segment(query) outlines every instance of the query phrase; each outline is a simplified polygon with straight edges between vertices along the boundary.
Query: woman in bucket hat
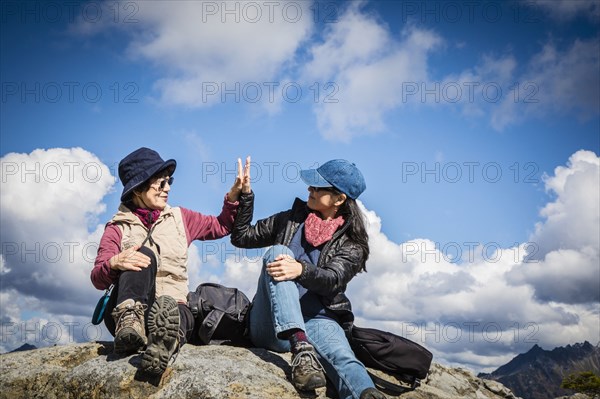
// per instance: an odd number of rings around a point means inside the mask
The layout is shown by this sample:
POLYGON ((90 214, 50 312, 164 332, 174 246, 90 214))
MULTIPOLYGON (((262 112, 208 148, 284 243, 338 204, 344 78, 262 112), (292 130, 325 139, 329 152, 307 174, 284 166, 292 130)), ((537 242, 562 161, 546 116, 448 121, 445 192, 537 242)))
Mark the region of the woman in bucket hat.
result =
POLYGON ((114 284, 104 317, 105 326, 115 338, 115 352, 121 354, 136 353, 145 349, 141 364, 142 371, 157 375, 162 374, 180 347, 191 339, 194 326, 194 318, 186 303, 186 297, 188 292, 187 251, 192 241, 217 239, 229 234, 237 211, 244 173, 238 159, 238 176, 230 191, 226 194, 220 216, 209 216, 180 207, 170 207, 167 203, 170 190, 174 180, 172 176, 176 168, 176 161, 172 159, 164 161, 156 151, 143 147, 127 155, 119 164, 119 176, 124 186, 118 211, 107 224, 101 239, 91 278, 96 289, 104 290, 114 284))
POLYGON ((350 302, 344 293, 349 282, 357 273, 365 270, 365 263, 369 255, 368 239, 362 214, 355 201, 366 188, 364 177, 355 165, 345 160, 336 159, 325 163, 317 169, 302 170, 300 176, 308 186, 309 195, 306 202, 297 198, 290 209, 260 220, 252 226, 254 198, 248 178, 243 185, 240 203, 230 239, 235 246, 246 248, 270 247, 263 257, 263 266, 249 317, 249 334, 254 345, 277 352, 292 352, 292 382, 298 390, 312 390, 326 385, 326 375, 336 388, 340 398, 373 399, 386 398, 375 387, 363 364, 357 360, 347 340, 342 326, 354 319, 350 302))

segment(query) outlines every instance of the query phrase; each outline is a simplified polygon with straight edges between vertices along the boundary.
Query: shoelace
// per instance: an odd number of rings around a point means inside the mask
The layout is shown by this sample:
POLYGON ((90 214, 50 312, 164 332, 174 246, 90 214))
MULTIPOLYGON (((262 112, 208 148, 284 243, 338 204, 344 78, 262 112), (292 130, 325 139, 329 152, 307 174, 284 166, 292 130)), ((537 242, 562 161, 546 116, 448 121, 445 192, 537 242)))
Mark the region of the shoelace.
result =
POLYGON ((121 328, 128 327, 132 327, 136 321, 141 322, 143 319, 143 315, 146 309, 147 309, 147 305, 136 305, 127 308, 121 315, 118 320, 117 325, 121 325, 121 328))
POLYGON ((179 329, 178 332, 178 339, 177 346, 169 361, 169 365, 172 365, 175 361, 178 356, 179 353, 184 341, 185 337, 185 335, 181 329, 179 329))
POLYGON ((323 369, 320 363, 316 357, 314 350, 304 350, 297 353, 293 358, 291 366, 294 368, 300 366, 302 360, 307 357, 312 367, 318 370, 322 371, 323 369))

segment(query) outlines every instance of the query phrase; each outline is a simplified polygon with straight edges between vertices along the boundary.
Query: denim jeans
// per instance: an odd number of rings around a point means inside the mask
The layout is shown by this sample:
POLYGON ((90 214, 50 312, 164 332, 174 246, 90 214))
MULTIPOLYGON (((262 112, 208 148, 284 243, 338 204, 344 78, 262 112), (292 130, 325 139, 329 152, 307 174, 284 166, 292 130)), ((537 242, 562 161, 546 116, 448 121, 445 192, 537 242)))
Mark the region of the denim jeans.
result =
MULTIPOLYGON (((266 272, 266 264, 274 261, 275 257, 281 254, 286 254, 294 256, 290 249, 281 245, 277 245, 268 249, 263 258, 263 266, 250 314, 249 321, 250 338, 255 346, 278 352, 290 352, 290 344, 288 340, 279 339, 278 334, 290 329, 299 328, 306 332, 307 338, 317 351, 319 360, 324 368, 327 376, 335 386, 341 399, 351 398, 359 399, 361 391, 374 385, 363 364, 357 360, 340 325, 334 320, 326 318, 312 318, 303 316, 302 310, 299 299, 298 287, 294 281, 275 282, 266 272)), ((306 309, 305 313, 313 313, 306 309)))

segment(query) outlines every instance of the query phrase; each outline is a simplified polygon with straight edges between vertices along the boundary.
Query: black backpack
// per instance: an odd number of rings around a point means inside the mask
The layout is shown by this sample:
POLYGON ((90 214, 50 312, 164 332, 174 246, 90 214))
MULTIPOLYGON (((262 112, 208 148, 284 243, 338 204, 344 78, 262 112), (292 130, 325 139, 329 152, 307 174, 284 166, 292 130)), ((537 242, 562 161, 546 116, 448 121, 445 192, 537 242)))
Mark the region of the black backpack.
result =
POLYGON ((420 380, 425 378, 429 371, 432 360, 432 353, 422 346, 412 341, 389 332, 368 328, 363 328, 351 325, 345 328, 350 345, 356 356, 365 366, 382 371, 394 376, 400 380, 409 384, 409 386, 398 385, 382 379, 369 372, 369 374, 377 388, 387 393, 397 395, 407 391, 413 390, 420 385, 420 380))
POLYGON ((251 304, 247 296, 236 288, 230 288, 214 283, 203 283, 198 286, 195 291, 189 292, 187 298, 188 304, 195 318, 195 330, 200 343, 208 344, 212 341, 227 341, 236 345, 249 345, 246 322, 251 304))

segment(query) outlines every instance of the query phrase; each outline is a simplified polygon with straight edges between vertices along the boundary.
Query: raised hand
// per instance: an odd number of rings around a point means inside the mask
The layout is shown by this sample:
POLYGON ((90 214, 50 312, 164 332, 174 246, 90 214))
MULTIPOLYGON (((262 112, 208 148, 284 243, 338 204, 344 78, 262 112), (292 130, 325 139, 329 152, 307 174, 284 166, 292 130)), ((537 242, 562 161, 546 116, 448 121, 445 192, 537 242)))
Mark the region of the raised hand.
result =
POLYGON ((249 155, 246 159, 246 164, 242 168, 242 162, 239 157, 237 161, 237 166, 238 171, 236 179, 228 194, 228 200, 231 202, 235 202, 239 199, 240 193, 246 193, 246 194, 251 192, 251 181, 250 172, 251 158, 249 155))
POLYGON ((242 166, 241 159, 238 158, 238 177, 241 177, 242 181, 242 193, 247 194, 251 192, 251 180, 250 173, 251 157, 247 155, 246 163, 242 171, 242 166))

